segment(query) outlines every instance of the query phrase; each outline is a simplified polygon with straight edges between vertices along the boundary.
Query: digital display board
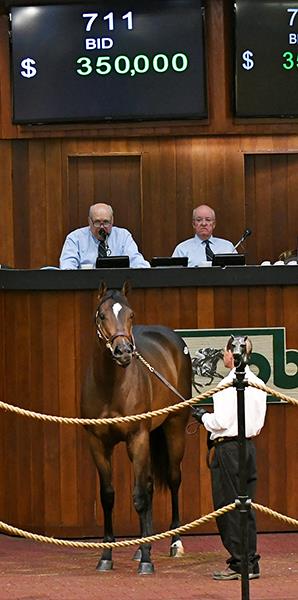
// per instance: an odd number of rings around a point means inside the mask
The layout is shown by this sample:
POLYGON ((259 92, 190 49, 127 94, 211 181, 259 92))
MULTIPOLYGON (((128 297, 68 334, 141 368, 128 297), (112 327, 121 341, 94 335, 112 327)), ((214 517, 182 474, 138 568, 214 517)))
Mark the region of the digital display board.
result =
POLYGON ((284 2, 277 0, 235 0, 234 5, 235 58, 235 115, 241 117, 298 117, 298 0, 290 0, 284 2))
POLYGON ((11 8, 11 36, 13 115, 14 123, 84 122, 89 121, 203 118, 207 116, 203 29, 203 9, 201 0, 105 0, 90 4, 23 6, 11 8))

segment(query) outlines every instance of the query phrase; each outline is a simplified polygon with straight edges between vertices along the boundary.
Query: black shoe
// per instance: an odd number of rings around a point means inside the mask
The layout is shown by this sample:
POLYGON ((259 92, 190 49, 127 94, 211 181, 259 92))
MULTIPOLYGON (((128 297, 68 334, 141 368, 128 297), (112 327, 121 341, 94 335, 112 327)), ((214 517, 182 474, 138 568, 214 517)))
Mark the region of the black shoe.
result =
POLYGON ((254 566, 250 566, 249 569, 249 579, 257 579, 261 576, 260 575, 259 563, 257 562, 252 565, 254 566))
POLYGON ((260 572, 251 572, 253 573, 249 573, 248 577, 250 581, 252 579, 256 579, 260 578, 260 572))
POLYGON ((228 567, 224 571, 214 572, 212 577, 216 580, 236 580, 241 579, 241 574, 235 571, 228 567))
MULTIPOLYGON (((237 572, 232 569, 228 567, 228 568, 223 571, 215 572, 214 571, 213 576, 212 576, 214 580, 240 580, 241 578, 241 573, 237 572)), ((249 580, 256 579, 258 579, 260 576, 259 570, 257 569, 256 568, 254 572, 250 572, 248 575, 249 580)))

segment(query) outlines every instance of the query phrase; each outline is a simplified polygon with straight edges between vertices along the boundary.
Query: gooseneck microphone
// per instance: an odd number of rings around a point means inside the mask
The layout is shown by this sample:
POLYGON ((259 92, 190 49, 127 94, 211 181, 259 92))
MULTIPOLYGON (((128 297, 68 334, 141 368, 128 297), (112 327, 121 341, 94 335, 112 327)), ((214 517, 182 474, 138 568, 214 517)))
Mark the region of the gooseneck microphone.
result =
POLYGON ((102 227, 99 231, 99 239, 98 256, 105 257, 110 256, 111 252, 111 251, 108 245, 108 235, 104 228, 102 227))
POLYGON ((246 228, 240 239, 235 245, 235 249, 237 249, 237 248, 247 237, 251 235, 252 231, 250 228, 246 228))

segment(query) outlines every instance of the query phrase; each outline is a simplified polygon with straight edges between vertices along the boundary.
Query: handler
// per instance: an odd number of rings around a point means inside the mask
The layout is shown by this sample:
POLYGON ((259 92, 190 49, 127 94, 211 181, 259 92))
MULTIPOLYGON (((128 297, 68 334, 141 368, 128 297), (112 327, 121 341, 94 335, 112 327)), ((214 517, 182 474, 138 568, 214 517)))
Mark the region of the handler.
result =
MULTIPOLYGON (((213 397, 214 412, 210 413, 198 404, 192 406, 192 413, 195 419, 205 427, 210 434, 210 440, 215 450, 211 465, 212 494, 215 511, 235 501, 239 494, 239 456, 238 439, 237 392, 235 387, 230 387, 225 390, 217 392, 213 397)), ((249 498, 253 499, 255 493, 257 477, 256 462, 256 450, 252 438, 259 434, 264 424, 266 412, 266 392, 248 386, 245 390, 246 464, 247 490, 249 498)), ((213 579, 220 580, 228 580, 241 579, 241 556, 242 552, 240 524, 240 514, 239 510, 233 510, 217 518, 217 524, 222 542, 230 555, 226 562, 228 566, 225 570, 213 573, 213 579)), ((257 551, 256 519, 252 508, 248 513, 248 545, 249 579, 255 579, 260 577, 259 562, 260 556, 257 551)), ((224 365, 232 370, 227 377, 222 380, 220 385, 233 381, 235 377, 234 359, 232 350, 233 336, 228 340, 224 353, 224 365)), ((264 385, 265 384, 245 365, 245 380, 264 385)), ((252 354, 252 342, 247 337, 246 342, 246 352, 247 358, 252 354)))

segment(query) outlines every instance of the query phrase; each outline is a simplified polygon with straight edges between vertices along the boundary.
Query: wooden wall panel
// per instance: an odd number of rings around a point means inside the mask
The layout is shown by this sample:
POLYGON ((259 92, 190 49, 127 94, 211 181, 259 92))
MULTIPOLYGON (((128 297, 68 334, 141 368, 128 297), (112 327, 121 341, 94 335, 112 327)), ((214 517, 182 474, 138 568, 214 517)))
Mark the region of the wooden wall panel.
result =
POLYGON ((5 263, 8 265, 14 265, 14 249, 13 226, 14 218, 13 214, 12 187, 12 170, 11 147, 11 142, 0 141, 0 205, 1 209, 0 230, 0 264, 5 263))
POLYGON ((249 240, 247 244, 251 264, 261 259, 276 260, 281 252, 290 248, 297 249, 297 234, 298 210, 297 196, 298 174, 298 152, 279 154, 261 153, 245 156, 246 218, 254 233, 254 237, 249 240))
MULTIPOLYGON (((265 259, 275 260, 281 251, 297 244, 298 202, 297 158, 298 154, 298 120, 234 120, 231 108, 231 1, 227 0, 206 0, 206 40, 208 71, 209 118, 203 121, 33 126, 14 126, 11 121, 8 25, 7 15, 0 13, 0 262, 19 268, 38 268, 48 264, 56 266, 65 236, 72 228, 85 225, 90 194, 95 199, 104 194, 106 202, 123 204, 123 212, 116 213, 116 223, 133 231, 145 256, 170 255, 178 242, 192 236, 191 215, 193 206, 208 202, 217 212, 216 234, 236 242, 247 225, 254 233, 245 243, 249 263, 258 263, 265 259), (116 178, 114 170, 102 177, 99 160, 112 164, 116 155, 123 161, 120 179, 116 178), (140 164, 138 185, 133 184, 126 159, 140 164), (84 163, 83 155, 87 156, 84 171, 73 166, 84 163)), ((50 413, 78 412, 80 386, 87 363, 96 293, 43 294, 9 293, 0 295, 1 394, 7 401, 50 413)), ((84 431, 26 422, 6 413, 1 421, 0 473, 5 482, 0 499, 2 514, 18 525, 24 519, 37 530, 68 535, 92 535, 101 521, 95 473, 89 454, 84 431), (22 506, 10 501, 23 495, 27 496, 22 506), (7 456, 18 456, 23 451, 20 461, 7 462, 7 456)), ((227 288, 180 289, 170 290, 137 290, 132 297, 138 322, 161 322, 175 328, 286 326, 288 347, 297 348, 296 289, 278 287, 234 290, 227 288)), ((284 512, 294 514, 296 506, 294 487, 295 461, 290 449, 295 441, 293 409, 271 406, 264 434, 257 440, 260 466, 259 499, 276 499, 278 488, 272 477, 271 455, 276 474, 287 465, 286 492, 281 503, 284 512), (277 423, 282 414, 284 444, 278 447, 277 423)), ((205 433, 201 432, 188 438, 185 462, 186 477, 181 492, 184 520, 190 520, 211 508, 209 475, 205 465, 205 433)), ((125 533, 136 528, 136 519, 129 499, 117 498, 117 531, 125 533)), ((162 495, 154 502, 158 509, 156 527, 162 529, 170 520, 168 498, 162 495)), ((116 481, 121 482, 122 448, 115 455, 116 481)), ((130 486, 132 473, 125 462, 125 485, 130 486)), ((271 529, 278 526, 261 517, 260 526, 271 529)))
POLYGON ((24 268, 31 262, 30 247, 30 215, 29 192, 28 145, 28 141, 14 141, 12 144, 12 171, 13 175, 12 180, 13 202, 13 224, 14 256, 15 264, 20 268, 24 268))
MULTIPOLYGON (((96 303, 96 292, 0 292, 0 336, 3 352, 0 359, 1 396, 6 402, 48 414, 71 416, 79 415, 80 390, 95 336, 93 320, 96 303)), ((98 481, 89 451, 87 437, 81 427, 43 423, 4 413, 0 421, 1 446, 0 451, 0 472, 1 486, 0 503, 2 519, 21 527, 26 527, 52 535, 83 536, 102 534, 102 515, 99 499, 98 481)), ((293 318, 293 303, 297 302, 297 288, 281 288, 277 286, 265 289, 255 298, 259 305, 257 312, 251 298, 251 291, 245 288, 167 289, 134 290, 131 296, 131 303, 136 312, 136 321, 146 323, 160 322, 174 328, 287 326, 287 348, 297 347, 297 325, 293 318), (267 314, 267 298, 272 310, 267 314)), ((296 449, 297 411, 296 407, 270 405, 262 434, 257 439, 259 474, 257 501, 290 516, 297 514, 297 496, 294 492, 296 473, 296 449)), ((210 479, 206 463, 206 431, 192 423, 187 434, 186 454, 183 463, 183 482, 181 490, 182 522, 188 522, 212 510, 210 479)), ((113 461, 116 492, 115 523, 117 535, 138 534, 138 523, 128 491, 132 484, 131 467, 122 443, 115 453, 113 461)), ((157 492, 155 502, 155 530, 164 530, 171 521, 169 495, 157 492)), ((285 530, 287 526, 258 515, 259 530, 285 530)), ((199 532, 216 531, 215 523, 203 527, 199 532)))
POLYGON ((253 234, 239 250, 246 251, 248 264, 257 264, 266 259, 275 261, 282 250, 296 246, 298 211, 296 199, 298 191, 297 163, 298 151, 298 137, 292 139, 297 146, 297 153, 286 154, 287 138, 279 138, 280 152, 274 153, 275 140, 265 138, 259 140, 256 154, 255 145, 250 139, 234 137, 226 141, 215 136, 183 139, 135 140, 108 143, 104 140, 90 140, 71 142, 63 140, 17 140, 13 142, 0 141, 0 152, 4 160, 0 164, 1 203, 3 207, 1 250, 1 262, 20 268, 37 268, 49 264, 57 265, 65 235, 74 228, 86 225, 89 203, 102 198, 115 205, 115 223, 131 230, 147 258, 157 255, 170 255, 177 243, 193 235, 191 223, 193 206, 206 202, 213 206, 217 215, 216 235, 236 242, 246 227, 251 227, 253 234))
POLYGON ((108 154, 100 156, 93 154, 86 155, 69 156, 68 177, 67 217, 63 223, 63 229, 66 235, 69 231, 88 224, 88 214, 90 205, 99 202, 105 202, 112 205, 114 210, 115 222, 119 227, 126 227, 129 222, 129 228, 138 244, 142 245, 142 233, 144 229, 143 218, 143 203, 141 181, 141 156, 137 154, 108 154))

